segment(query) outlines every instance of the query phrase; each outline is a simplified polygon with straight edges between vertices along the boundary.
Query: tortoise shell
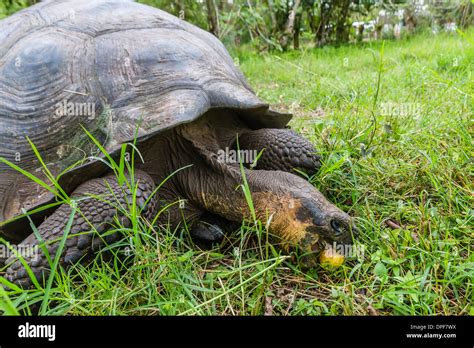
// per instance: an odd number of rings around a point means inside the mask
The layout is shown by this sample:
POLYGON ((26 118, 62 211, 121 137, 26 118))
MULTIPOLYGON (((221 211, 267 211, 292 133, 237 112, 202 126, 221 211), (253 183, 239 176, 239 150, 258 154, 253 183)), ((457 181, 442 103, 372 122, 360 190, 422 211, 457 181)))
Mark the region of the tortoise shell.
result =
MULTIPOLYGON (((90 158, 98 150, 84 130, 98 139, 109 153, 116 154, 122 144, 133 141, 136 136, 139 142, 180 124, 193 121, 214 107, 231 109, 252 128, 270 127, 277 128, 285 126, 292 116, 271 111, 255 94, 221 42, 211 34, 156 8, 124 0, 84 0, 41 2, 0 21, 0 156, 26 171, 48 182, 45 172, 30 143, 34 145, 53 176, 60 176, 60 185, 68 193, 84 181, 102 174, 106 168, 97 157, 90 158)), ((41 221, 49 210, 35 211, 55 200, 54 194, 38 185, 16 170, 0 161, 0 234, 11 240, 22 240, 29 232, 29 222, 22 213, 29 212, 34 222, 41 221)))

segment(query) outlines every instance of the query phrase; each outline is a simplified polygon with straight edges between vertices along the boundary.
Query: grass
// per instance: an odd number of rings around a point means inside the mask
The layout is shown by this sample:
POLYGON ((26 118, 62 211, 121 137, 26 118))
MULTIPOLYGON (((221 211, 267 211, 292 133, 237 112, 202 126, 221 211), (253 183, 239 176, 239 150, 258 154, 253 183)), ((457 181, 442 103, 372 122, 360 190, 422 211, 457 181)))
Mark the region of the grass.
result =
MULTIPOLYGON (((79 265, 67 272, 58 269, 58 281, 49 289, 0 291, 0 306, 6 314, 28 311, 32 303, 45 303, 40 314, 48 315, 184 315, 364 315, 368 314, 447 315, 474 315, 473 296, 474 261, 472 252, 474 217, 473 123, 474 61, 473 31, 463 35, 419 36, 399 42, 376 43, 336 48, 330 47, 278 54, 257 54, 246 48, 233 53, 241 68, 260 97, 278 108, 295 112, 292 127, 313 141, 323 158, 323 168, 310 180, 332 201, 356 218, 361 234, 356 243, 365 250, 362 258, 351 260, 338 269, 317 268, 303 272, 267 241, 265 223, 244 222, 242 227, 213 250, 202 250, 191 241, 187 231, 153 230, 137 220, 130 229, 117 226, 127 237, 110 248, 112 259, 106 262, 101 255, 88 267, 79 265)), ((124 166, 116 163, 119 174, 124 166)))

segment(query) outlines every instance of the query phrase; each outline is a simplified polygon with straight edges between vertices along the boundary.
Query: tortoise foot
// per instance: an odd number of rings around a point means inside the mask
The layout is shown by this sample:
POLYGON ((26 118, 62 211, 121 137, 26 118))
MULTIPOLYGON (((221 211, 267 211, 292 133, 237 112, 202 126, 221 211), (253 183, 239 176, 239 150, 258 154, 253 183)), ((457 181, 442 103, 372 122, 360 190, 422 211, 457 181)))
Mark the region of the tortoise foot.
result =
POLYGON ((136 172, 134 184, 138 189, 133 193, 126 185, 119 185, 116 178, 112 175, 88 181, 75 190, 71 196, 75 211, 70 204, 63 204, 37 228, 42 241, 37 240, 35 233, 28 236, 19 246, 19 250, 32 250, 32 252, 21 256, 32 271, 31 275, 18 257, 12 256, 5 262, 9 266, 6 272, 6 279, 11 282, 23 288, 29 288, 33 286, 33 276, 38 281, 40 285, 44 285, 50 272, 51 266, 59 249, 63 237, 68 225, 71 224, 58 264, 65 269, 76 263, 89 260, 102 246, 116 242, 121 238, 121 232, 106 233, 119 221, 121 226, 130 227, 131 225, 127 212, 130 208, 134 199, 141 215, 148 219, 152 219, 156 206, 156 201, 151 195, 155 187, 153 180, 146 173, 136 172), (42 249, 46 248, 47 253, 42 249))

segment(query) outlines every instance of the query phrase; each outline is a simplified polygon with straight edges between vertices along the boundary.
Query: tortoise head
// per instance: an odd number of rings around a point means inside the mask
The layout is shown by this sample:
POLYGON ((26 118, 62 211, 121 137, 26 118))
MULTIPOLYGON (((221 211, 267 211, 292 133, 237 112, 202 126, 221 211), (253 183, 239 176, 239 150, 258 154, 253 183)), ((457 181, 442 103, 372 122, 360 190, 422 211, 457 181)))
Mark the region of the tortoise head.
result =
POLYGON ((291 249, 296 250, 300 261, 305 267, 311 267, 315 265, 322 254, 328 252, 328 246, 346 246, 352 244, 353 236, 357 235, 358 231, 351 217, 326 199, 323 194, 316 189, 308 182, 303 185, 295 185, 287 198, 281 201, 287 207, 280 207, 278 215, 275 216, 274 233, 280 237, 284 249, 291 249))
POLYGON ((351 217, 331 203, 318 191, 315 189, 309 194, 299 197, 299 201, 300 205, 296 213, 296 218, 304 228, 305 234, 303 238, 298 241, 298 248, 301 252, 301 260, 304 265, 308 267, 314 266, 323 252, 326 258, 329 256, 337 256, 343 259, 344 255, 338 255, 335 250, 330 248, 339 245, 345 246, 352 244, 353 237, 359 233, 351 217))

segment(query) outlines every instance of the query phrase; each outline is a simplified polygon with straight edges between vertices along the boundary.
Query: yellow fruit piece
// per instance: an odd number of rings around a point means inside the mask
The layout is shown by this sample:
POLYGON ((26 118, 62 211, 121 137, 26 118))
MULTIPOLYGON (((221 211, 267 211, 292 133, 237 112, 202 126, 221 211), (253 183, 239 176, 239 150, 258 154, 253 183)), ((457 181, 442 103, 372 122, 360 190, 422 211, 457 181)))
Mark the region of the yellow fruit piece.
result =
POLYGON ((329 265, 334 267, 338 267, 342 265, 344 262, 345 258, 344 256, 340 254, 331 247, 324 249, 321 253, 319 259, 321 264, 324 265, 329 265))

